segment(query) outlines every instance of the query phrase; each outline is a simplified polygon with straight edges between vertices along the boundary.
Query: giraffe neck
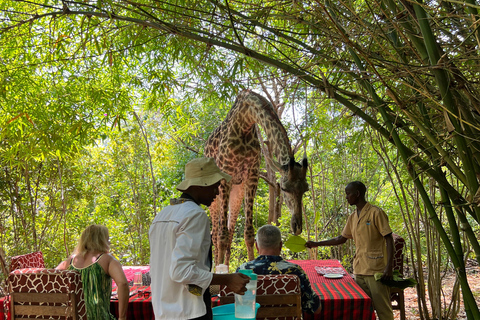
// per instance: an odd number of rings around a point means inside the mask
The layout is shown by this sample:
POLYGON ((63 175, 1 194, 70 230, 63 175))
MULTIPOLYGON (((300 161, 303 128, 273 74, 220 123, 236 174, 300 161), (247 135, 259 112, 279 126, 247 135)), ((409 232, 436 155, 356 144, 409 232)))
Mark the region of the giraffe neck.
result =
POLYGON ((239 96, 239 100, 242 105, 240 107, 240 116, 244 117, 243 124, 251 128, 256 123, 263 129, 267 137, 270 150, 280 164, 287 164, 293 155, 289 139, 286 131, 279 119, 278 115, 269 101, 260 95, 248 90, 244 90, 239 96))

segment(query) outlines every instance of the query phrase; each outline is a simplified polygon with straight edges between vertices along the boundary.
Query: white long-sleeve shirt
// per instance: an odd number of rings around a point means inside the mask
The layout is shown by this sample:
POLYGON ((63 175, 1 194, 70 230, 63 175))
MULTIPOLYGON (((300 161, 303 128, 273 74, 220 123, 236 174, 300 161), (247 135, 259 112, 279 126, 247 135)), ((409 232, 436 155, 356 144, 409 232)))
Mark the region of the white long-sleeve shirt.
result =
POLYGON ((188 285, 196 285, 202 288, 202 294, 209 288, 213 275, 210 271, 210 264, 208 254, 211 244, 209 219, 205 211, 193 201, 187 201, 183 203, 168 206, 158 213, 151 225, 149 230, 150 252, 150 268, 152 296, 152 302, 156 319, 190 319, 199 317, 206 314, 205 304, 202 296, 197 296, 189 292, 188 285))

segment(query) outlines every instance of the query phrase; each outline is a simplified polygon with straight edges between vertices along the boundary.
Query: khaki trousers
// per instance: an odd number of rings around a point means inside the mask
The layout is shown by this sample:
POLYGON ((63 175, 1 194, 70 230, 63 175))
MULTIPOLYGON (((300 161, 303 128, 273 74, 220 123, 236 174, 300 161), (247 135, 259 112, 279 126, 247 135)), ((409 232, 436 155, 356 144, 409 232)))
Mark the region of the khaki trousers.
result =
POLYGON ((371 298, 379 320, 394 320, 393 313, 390 295, 390 288, 379 281, 375 280, 374 276, 355 275, 355 281, 367 294, 371 298))

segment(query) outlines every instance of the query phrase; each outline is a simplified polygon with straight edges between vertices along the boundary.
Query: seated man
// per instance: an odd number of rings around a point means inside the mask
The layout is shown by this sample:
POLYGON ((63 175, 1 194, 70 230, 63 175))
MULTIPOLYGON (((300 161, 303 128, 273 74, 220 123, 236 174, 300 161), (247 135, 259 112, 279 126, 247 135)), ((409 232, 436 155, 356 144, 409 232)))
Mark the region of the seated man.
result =
POLYGON ((319 298, 312 289, 308 277, 301 267, 297 265, 284 260, 280 255, 282 246, 281 233, 278 227, 271 225, 264 225, 258 229, 255 244, 257 250, 260 255, 254 260, 248 262, 241 265, 238 269, 252 269, 254 273, 262 275, 271 274, 293 274, 298 276, 300 280, 302 297, 301 295, 302 310, 311 313, 320 313, 321 307, 319 298))

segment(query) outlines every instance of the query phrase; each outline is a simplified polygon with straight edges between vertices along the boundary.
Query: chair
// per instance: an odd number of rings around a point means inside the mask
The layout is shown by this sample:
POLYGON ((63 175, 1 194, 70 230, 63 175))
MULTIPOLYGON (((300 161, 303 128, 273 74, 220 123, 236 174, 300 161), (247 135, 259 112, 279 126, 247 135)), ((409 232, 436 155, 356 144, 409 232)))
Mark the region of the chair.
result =
MULTIPOLYGON (((7 286, 4 286, 4 285, 3 281, 0 286, 0 319, 4 319, 5 315, 7 315, 7 313, 8 307, 6 306, 7 300, 6 298, 7 286)), ((8 273, 7 271, 8 269, 6 261, 4 252, 2 248, 0 248, 0 264, 1 270, 4 275, 7 275, 8 273)), ((6 284, 6 280, 5 283, 6 284)))
MULTIPOLYGON (((7 270, 11 272, 17 269, 28 268, 45 268, 43 256, 43 252, 39 251, 22 255, 15 256, 10 259, 10 265, 7 269, 6 259, 5 261, 3 249, 2 251, 2 270, 7 277, 8 273, 7 270)), ((9 312, 10 300, 10 296, 8 294, 3 300, 3 312, 8 315, 9 312)), ((10 287, 8 281, 8 276, 6 279, 6 287, 10 287)))
MULTIPOLYGON (((280 320, 285 319, 302 319, 300 281, 298 276, 289 274, 281 274, 277 275, 258 275, 257 283, 256 300, 261 306, 258 310, 256 319, 276 319, 280 320)), ((234 294, 227 287, 222 286, 219 293, 220 300, 220 304, 234 303, 234 294)))
MULTIPOLYGON (((398 270, 401 275, 403 275, 403 261, 404 257, 403 250, 405 244, 405 240, 400 236, 396 234, 392 234, 394 243, 394 253, 393 270, 398 270)), ((390 293, 391 291, 391 296, 392 306, 392 310, 400 310, 400 320, 406 320, 405 313, 404 290, 399 288, 391 288, 390 293)))
POLYGON ((44 257, 43 259, 43 254, 40 250, 36 252, 30 253, 22 255, 15 256, 11 258, 10 265, 10 272, 11 272, 17 269, 30 268, 45 268, 44 257))
POLYGON ((86 310, 80 273, 72 270, 62 270, 38 268, 16 269, 9 274, 10 290, 10 304, 11 320, 32 318, 39 319, 86 320, 86 310))

